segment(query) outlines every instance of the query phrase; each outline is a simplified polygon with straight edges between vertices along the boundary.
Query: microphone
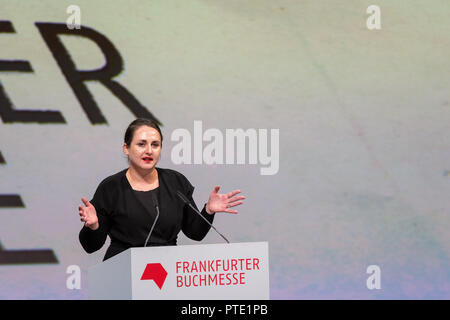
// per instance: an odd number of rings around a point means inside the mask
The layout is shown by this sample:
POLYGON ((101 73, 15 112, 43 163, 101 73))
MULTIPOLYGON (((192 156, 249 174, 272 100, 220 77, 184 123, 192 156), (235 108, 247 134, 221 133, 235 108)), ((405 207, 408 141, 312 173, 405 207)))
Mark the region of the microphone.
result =
POLYGON ((176 192, 178 196, 183 202, 191 207, 205 222, 209 224, 211 228, 212 228, 228 243, 230 242, 212 225, 197 209, 193 206, 189 200, 183 193, 178 190, 176 192))
POLYGON ((151 192, 153 203, 154 204, 157 215, 154 221, 150 231, 147 237, 145 242, 144 247, 146 247, 152 233, 155 225, 159 217, 159 207, 157 198, 155 194, 155 192, 151 192))

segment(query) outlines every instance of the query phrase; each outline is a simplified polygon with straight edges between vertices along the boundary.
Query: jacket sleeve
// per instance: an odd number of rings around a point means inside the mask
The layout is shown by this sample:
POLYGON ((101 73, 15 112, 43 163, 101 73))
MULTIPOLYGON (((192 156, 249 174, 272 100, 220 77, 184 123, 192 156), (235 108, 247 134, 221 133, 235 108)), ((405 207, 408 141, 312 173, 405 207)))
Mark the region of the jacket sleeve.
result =
POLYGON ((83 226, 79 233, 79 240, 84 250, 88 253, 92 253, 100 249, 104 244, 106 240, 110 227, 110 220, 108 217, 108 211, 109 211, 107 202, 106 191, 102 182, 97 189, 92 200, 89 202, 95 207, 97 215, 99 222, 99 228, 96 230, 91 230, 90 228, 83 226))
MULTIPOLYGON (((193 210, 190 206, 186 204, 183 208, 183 213, 182 230, 185 235, 189 238, 193 240, 200 241, 204 238, 211 228, 209 224, 193 210)), ((198 209, 192 196, 194 188, 188 181, 187 189, 185 194, 188 199, 193 206, 198 209)), ((210 215, 206 211, 206 203, 201 210, 201 215, 208 221, 212 224, 214 219, 215 213, 210 215)))

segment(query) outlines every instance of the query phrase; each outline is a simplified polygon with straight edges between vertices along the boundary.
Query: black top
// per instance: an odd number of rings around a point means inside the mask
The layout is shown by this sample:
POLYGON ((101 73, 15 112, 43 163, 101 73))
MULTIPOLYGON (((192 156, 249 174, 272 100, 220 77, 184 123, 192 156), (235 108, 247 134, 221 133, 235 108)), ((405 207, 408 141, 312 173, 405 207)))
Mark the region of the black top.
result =
MULTIPOLYGON (((157 215, 156 209, 155 208, 155 204, 153 200, 153 193, 156 198, 159 207, 159 198, 160 200, 159 192, 160 188, 158 186, 157 188, 147 191, 143 191, 133 190, 133 191, 137 198, 146 209, 149 214, 152 218, 152 219, 156 219, 157 215)), ((152 233, 151 238, 152 239, 156 236, 152 233)), ((159 218, 158 216, 158 220, 159 222, 159 218)))
MULTIPOLYGON (((100 249, 105 242, 107 235, 112 239, 103 261, 131 247, 143 247, 156 215, 152 199, 151 192, 156 192, 160 214, 147 245, 148 246, 176 245, 177 236, 180 230, 191 239, 199 241, 205 237, 211 227, 188 206, 184 204, 176 194, 177 190, 181 191, 190 201, 193 206, 197 208, 192 196, 194 188, 184 175, 172 169, 156 168, 158 172, 159 187, 149 192, 142 192, 133 190, 125 175, 127 168, 103 180, 98 187, 91 202, 96 209, 100 227, 95 231, 83 226, 79 234, 79 241, 86 252, 91 253, 100 249)), ((204 217, 212 223, 215 215, 206 214, 206 203, 201 212, 204 217)))

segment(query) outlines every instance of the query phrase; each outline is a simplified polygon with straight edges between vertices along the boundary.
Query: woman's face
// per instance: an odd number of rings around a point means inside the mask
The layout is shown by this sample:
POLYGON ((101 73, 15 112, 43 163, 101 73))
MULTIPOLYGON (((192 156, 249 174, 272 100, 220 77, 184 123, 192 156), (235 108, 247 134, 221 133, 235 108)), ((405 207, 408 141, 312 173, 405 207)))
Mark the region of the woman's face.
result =
POLYGON ((161 149, 161 137, 158 131, 152 127, 146 126, 140 126, 134 133, 130 146, 127 146, 125 143, 123 146, 124 153, 128 156, 130 166, 134 167, 135 169, 148 170, 153 169, 159 160, 161 149))

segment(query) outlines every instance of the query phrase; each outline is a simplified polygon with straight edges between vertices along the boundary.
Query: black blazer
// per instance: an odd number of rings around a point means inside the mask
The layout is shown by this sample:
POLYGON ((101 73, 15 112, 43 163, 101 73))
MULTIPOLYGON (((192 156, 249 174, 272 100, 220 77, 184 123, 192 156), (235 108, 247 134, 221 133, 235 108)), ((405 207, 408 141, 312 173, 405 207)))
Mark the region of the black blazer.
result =
MULTIPOLYGON (((79 241, 86 252, 91 253, 97 251, 104 245, 107 235, 112 239, 103 261, 131 247, 143 247, 156 215, 155 211, 149 211, 147 206, 141 202, 125 176, 127 169, 125 169, 103 180, 98 187, 91 202, 95 206, 99 222, 99 227, 96 231, 83 226, 79 234, 79 241)), ((158 196, 160 215, 147 245, 148 246, 176 245, 178 233, 182 230, 185 235, 191 239, 199 241, 205 237, 211 227, 187 205, 182 202, 176 194, 177 190, 181 191, 191 202, 197 208, 192 196, 194 188, 185 176, 178 172, 170 169, 156 168, 158 172, 159 187, 155 190, 158 196)), ((201 212, 208 221, 213 222, 214 216, 206 213, 206 203, 201 212)), ((149 202, 152 197, 149 193, 149 202)))

